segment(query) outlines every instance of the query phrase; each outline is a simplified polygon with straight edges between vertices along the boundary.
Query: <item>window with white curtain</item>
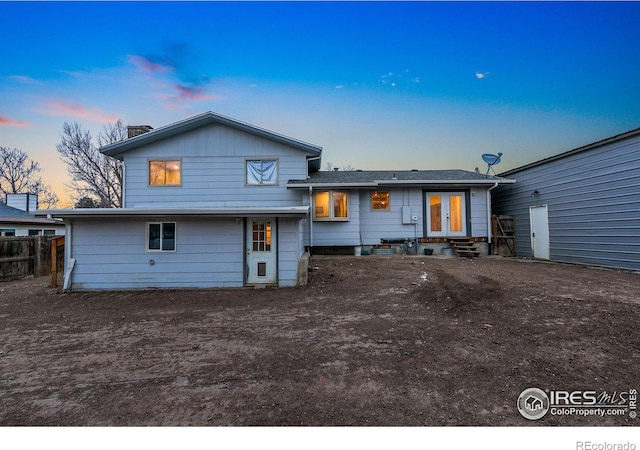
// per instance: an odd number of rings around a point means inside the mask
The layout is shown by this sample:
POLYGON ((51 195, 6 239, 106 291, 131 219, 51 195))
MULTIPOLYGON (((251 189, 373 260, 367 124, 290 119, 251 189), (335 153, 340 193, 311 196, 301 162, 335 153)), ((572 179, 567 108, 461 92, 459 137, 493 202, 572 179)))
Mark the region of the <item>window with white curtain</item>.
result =
POLYGON ((245 183, 248 185, 276 185, 278 182, 278 161, 275 159, 264 159, 260 160, 246 160, 246 174, 245 183))

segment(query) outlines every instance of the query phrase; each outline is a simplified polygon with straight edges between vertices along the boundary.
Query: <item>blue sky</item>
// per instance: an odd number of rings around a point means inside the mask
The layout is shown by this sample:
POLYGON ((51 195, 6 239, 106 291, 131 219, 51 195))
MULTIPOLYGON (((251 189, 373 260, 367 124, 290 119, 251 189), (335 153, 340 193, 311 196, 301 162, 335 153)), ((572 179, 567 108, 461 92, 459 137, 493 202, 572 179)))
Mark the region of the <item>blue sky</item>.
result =
POLYGON ((323 163, 367 169, 486 168, 480 154, 504 152, 500 169, 507 169, 640 127, 640 3, 636 2, 228 2, 89 2, 0 2, 0 146, 21 148, 44 167, 43 178, 63 199, 66 171, 55 150, 64 121, 76 121, 97 135, 104 124, 121 118, 128 124, 148 124, 156 128, 209 110, 324 147, 323 163))

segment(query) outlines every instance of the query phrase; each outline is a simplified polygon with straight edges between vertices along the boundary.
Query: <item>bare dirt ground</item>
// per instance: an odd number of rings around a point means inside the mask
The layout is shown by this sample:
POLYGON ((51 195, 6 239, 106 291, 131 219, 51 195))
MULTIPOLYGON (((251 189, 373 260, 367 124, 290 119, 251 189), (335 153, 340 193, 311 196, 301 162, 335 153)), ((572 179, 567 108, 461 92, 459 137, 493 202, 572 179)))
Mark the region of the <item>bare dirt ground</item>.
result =
POLYGON ((151 425, 368 425, 372 426, 477 425, 638 425, 640 418, 618 417, 547 416, 535 422, 524 419, 516 409, 516 399, 525 388, 622 392, 639 387, 640 349, 640 274, 576 266, 487 257, 478 259, 362 256, 313 259, 309 286, 298 289, 189 290, 89 293, 65 293, 49 288, 46 277, 0 284, 0 425, 132 426, 151 425))

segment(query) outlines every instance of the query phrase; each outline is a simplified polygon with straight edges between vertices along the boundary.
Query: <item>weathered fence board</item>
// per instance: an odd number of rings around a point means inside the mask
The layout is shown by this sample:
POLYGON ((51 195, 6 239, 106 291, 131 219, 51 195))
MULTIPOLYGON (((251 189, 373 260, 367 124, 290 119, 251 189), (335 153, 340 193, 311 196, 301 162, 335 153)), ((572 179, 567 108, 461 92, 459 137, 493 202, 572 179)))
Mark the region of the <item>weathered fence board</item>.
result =
POLYGON ((50 236, 22 236, 20 237, 0 237, 0 281, 4 281, 31 276, 45 276, 50 274, 51 266, 51 246, 49 242, 50 236))

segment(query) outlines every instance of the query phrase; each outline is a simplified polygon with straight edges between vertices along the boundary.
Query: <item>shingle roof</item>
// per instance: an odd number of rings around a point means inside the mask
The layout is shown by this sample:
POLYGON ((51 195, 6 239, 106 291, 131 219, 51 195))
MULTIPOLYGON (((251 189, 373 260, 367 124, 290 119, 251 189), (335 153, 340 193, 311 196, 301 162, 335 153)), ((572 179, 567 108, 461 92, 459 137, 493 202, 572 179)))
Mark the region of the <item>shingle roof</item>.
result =
POLYGON ((0 202, 0 222, 7 223, 20 223, 57 224, 58 222, 52 219, 37 218, 32 214, 28 212, 15 208, 7 206, 5 203, 0 202))
POLYGON ((0 202, 0 218, 34 218, 33 214, 23 211, 19 209, 7 206, 5 203, 0 202))
POLYGON ((288 185, 291 187, 295 185, 325 185, 338 184, 358 186, 375 186, 381 184, 446 184, 459 182, 461 184, 493 184, 497 182, 513 182, 503 178, 492 176, 485 176, 484 174, 462 170, 407 170, 385 171, 357 171, 321 171, 310 174, 308 179, 289 180, 288 185))

